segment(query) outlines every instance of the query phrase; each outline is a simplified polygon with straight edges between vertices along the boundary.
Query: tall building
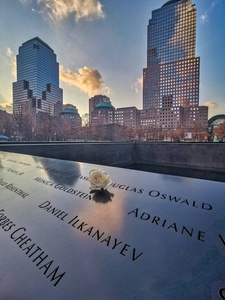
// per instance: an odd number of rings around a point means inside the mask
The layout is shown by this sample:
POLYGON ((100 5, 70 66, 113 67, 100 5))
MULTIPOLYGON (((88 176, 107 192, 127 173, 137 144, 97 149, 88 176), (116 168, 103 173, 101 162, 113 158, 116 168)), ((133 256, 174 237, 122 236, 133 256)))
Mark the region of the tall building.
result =
POLYGON ((19 53, 17 56, 17 81, 13 83, 13 110, 14 114, 30 114, 32 117, 34 122, 36 123, 41 120, 42 116, 49 114, 53 116, 59 115, 63 108, 63 90, 59 86, 59 65, 56 59, 56 55, 52 49, 43 41, 40 38, 36 37, 22 44, 19 48, 19 53))
POLYGON ((111 104, 110 98, 104 95, 96 95, 92 97, 89 100, 89 124, 92 124, 92 117, 91 119, 92 113, 93 111, 96 106, 97 105, 102 102, 106 102, 111 104))
POLYGON ((195 56, 196 30, 196 9, 191 0, 169 0, 160 9, 152 11, 152 19, 149 20, 147 43, 147 67, 143 71, 143 109, 158 108, 163 108, 172 111, 177 107, 181 106, 186 107, 197 105, 199 104, 199 80, 200 58, 195 56))
POLYGON ((197 126, 207 127, 208 111, 208 107, 199 107, 199 84, 200 58, 195 56, 196 32, 196 9, 191 0, 169 0, 160 9, 152 11, 152 19, 149 20, 147 42, 147 67, 143 71, 143 109, 141 112, 141 126, 145 128, 153 128, 165 130, 171 129, 171 130, 180 128, 190 130, 197 126))

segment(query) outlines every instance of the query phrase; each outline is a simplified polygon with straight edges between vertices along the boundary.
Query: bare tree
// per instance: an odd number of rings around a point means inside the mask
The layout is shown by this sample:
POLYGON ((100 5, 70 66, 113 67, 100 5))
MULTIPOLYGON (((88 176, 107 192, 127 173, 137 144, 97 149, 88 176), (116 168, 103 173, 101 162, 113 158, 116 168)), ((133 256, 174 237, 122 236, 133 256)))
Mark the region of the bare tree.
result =
POLYGON ((58 117, 54 116, 53 116, 49 113, 43 113, 41 119, 41 121, 38 127, 38 132, 40 140, 51 141, 55 139, 55 136, 58 130, 58 126, 59 120, 58 122, 58 117))
POLYGON ((20 140, 28 140, 28 141, 32 139, 32 129, 34 125, 32 118, 28 113, 22 113, 22 110, 19 109, 13 116, 14 124, 14 128, 20 140))
POLYGON ((129 126, 129 128, 128 126, 125 130, 125 133, 126 137, 128 140, 133 139, 135 138, 137 134, 137 130, 129 126))
POLYGON ((176 128, 178 129, 173 129, 172 128, 171 133, 170 135, 172 140, 176 142, 177 141, 183 140, 185 136, 185 129, 183 128, 176 128))
POLYGON ((165 142, 166 140, 167 142, 169 135, 169 131, 167 129, 162 131, 162 136, 165 142))
POLYGON ((149 126, 146 130, 146 134, 147 140, 157 141, 161 139, 162 139, 163 133, 162 134, 162 129, 158 128, 157 128, 153 125, 151 126, 149 126))
POLYGON ((215 135, 219 138, 224 138, 225 136, 225 120, 224 122, 220 124, 220 126, 214 129, 214 131, 215 135))
POLYGON ((86 113, 82 115, 82 125, 85 126, 89 126, 89 115, 90 114, 86 113))
POLYGON ((8 137, 12 136, 14 132, 13 120, 13 116, 5 111, 0 110, 0 134, 4 135, 8 137))
POLYGON ((207 135, 207 132, 205 127, 200 123, 196 123, 193 128, 192 131, 193 138, 197 141, 198 141, 198 142, 203 140, 205 135, 207 135))
POLYGON ((145 129, 140 127, 141 128, 137 128, 136 131, 139 139, 143 139, 145 136, 145 129))

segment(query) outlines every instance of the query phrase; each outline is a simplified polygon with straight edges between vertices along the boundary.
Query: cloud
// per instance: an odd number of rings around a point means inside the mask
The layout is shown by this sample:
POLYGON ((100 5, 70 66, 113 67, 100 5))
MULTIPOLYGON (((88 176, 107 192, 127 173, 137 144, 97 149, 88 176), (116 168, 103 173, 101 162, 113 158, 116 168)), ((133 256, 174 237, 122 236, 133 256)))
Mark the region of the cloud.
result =
POLYGON ((32 9, 31 8, 32 12, 39 14, 43 14, 45 12, 42 10, 37 10, 33 8, 32 9))
POLYGON ((0 110, 3 110, 9 113, 12 113, 13 112, 13 108, 11 104, 7 103, 4 103, 0 104, 0 110))
POLYGON ((214 0, 215 1, 212 1, 211 8, 212 10, 215 6, 215 5, 219 3, 221 1, 219 0, 214 0))
POLYGON ((200 16, 200 19, 202 23, 205 23, 208 19, 208 13, 206 12, 200 16))
POLYGON ((31 0, 18 0, 23 4, 30 4, 31 2, 31 0))
POLYGON ((141 78, 137 78, 136 83, 134 85, 135 92, 138 93, 142 90, 143 86, 143 75, 141 78))
POLYGON ((12 57, 13 56, 13 52, 12 51, 8 46, 6 52, 7 57, 12 57))
POLYGON ((86 67, 86 66, 82 68, 78 69, 78 73, 75 73, 68 69, 64 70, 63 66, 60 66, 59 76, 61 81, 69 85, 75 86, 79 88, 82 91, 88 94, 89 98, 97 94, 103 93, 104 94, 109 94, 110 92, 110 88, 105 85, 102 77, 100 73, 96 70, 86 67))
POLYGON ((64 19, 70 15, 74 15, 75 21, 79 21, 81 19, 91 20, 103 18, 105 17, 102 4, 97 0, 19 0, 21 4, 26 5, 36 4, 40 9, 36 8, 32 8, 31 11, 35 13, 41 14, 45 17, 49 17, 54 21, 58 21, 64 19))
POLYGON ((207 102, 205 103, 204 104, 204 105, 209 107, 210 110, 216 110, 218 108, 218 104, 215 102, 207 102))
POLYGON ((78 21, 81 19, 85 19, 90 20, 104 18, 104 13, 102 8, 102 4, 99 1, 95 0, 36 0, 38 5, 40 5, 42 9, 41 11, 45 11, 49 17, 57 21, 65 18, 69 16, 70 15, 74 15, 75 20, 78 21))
POLYGON ((13 51, 8 47, 7 46, 6 52, 6 56, 8 57, 11 67, 11 71, 13 76, 16 78, 17 74, 16 56, 14 56, 13 51))
POLYGON ((200 16, 200 20, 202 24, 203 22, 203 24, 209 21, 209 16, 211 12, 214 8, 220 1, 221 0, 213 0, 210 7, 200 16))
POLYGON ((0 94, 0 103, 4 101, 4 96, 3 98, 2 94, 0 94))

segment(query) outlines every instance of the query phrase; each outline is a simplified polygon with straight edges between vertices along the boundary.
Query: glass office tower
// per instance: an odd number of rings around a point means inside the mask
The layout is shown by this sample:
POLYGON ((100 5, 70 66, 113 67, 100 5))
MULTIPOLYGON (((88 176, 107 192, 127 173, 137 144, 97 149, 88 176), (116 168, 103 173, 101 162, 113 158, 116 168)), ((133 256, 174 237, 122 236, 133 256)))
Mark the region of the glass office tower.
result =
POLYGON ((152 19, 149 20, 147 46, 147 67, 143 71, 143 108, 147 109, 156 108, 174 110, 180 106, 185 107, 199 105, 199 80, 200 58, 195 58, 196 28, 196 9, 191 0, 169 0, 160 9, 152 11, 152 19))
POLYGON ((52 49, 44 42, 40 38, 36 37, 24 43, 19 48, 19 53, 17 56, 17 82, 13 83, 13 106, 14 114, 19 113, 25 114, 26 113, 31 114, 35 121, 39 120, 43 114, 58 115, 60 114, 63 108, 63 92, 61 88, 59 88, 59 65, 56 59, 56 55, 52 49))

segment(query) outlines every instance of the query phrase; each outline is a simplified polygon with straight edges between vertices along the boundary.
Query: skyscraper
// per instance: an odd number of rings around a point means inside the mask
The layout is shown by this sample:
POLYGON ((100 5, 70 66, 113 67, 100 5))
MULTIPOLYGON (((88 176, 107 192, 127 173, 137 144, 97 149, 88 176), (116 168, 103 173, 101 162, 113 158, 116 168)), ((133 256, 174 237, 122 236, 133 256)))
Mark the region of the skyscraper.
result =
POLYGON ((52 49, 44 42, 40 38, 36 37, 22 44, 19 48, 19 53, 17 56, 17 82, 13 82, 13 110, 14 114, 30 114, 35 122, 39 121, 43 115, 48 114, 52 116, 59 115, 63 108, 63 90, 59 86, 59 65, 56 59, 56 55, 52 49))
POLYGON ((152 19, 149 19, 147 45, 147 67, 143 71, 143 109, 161 109, 172 112, 177 110, 179 106, 186 107, 199 105, 199 80, 200 58, 195 58, 196 28, 196 9, 191 0, 169 0, 160 9, 152 11, 152 19))

